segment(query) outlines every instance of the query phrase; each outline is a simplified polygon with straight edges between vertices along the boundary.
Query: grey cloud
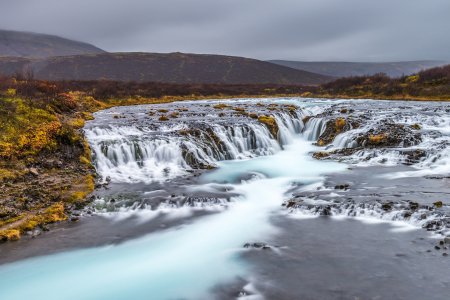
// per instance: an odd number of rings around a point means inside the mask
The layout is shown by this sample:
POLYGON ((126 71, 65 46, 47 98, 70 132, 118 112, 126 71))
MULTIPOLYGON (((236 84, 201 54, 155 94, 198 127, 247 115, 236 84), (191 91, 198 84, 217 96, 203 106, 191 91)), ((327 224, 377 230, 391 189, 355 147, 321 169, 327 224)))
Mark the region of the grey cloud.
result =
POLYGON ((184 52, 229 54, 266 59, 375 61, 398 60, 431 59, 450 60, 450 40, 447 35, 450 28, 450 1, 446 0, 239 0, 79 0, 5 0, 0 3, 0 28, 48 33, 89 42, 110 51, 184 52))

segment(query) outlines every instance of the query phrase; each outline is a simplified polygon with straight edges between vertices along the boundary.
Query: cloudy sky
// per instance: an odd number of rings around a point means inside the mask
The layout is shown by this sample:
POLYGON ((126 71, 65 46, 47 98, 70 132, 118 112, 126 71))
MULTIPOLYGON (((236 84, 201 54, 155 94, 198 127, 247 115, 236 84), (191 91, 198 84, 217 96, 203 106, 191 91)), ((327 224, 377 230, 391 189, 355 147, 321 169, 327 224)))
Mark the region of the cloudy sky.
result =
POLYGON ((32 31, 53 34, 92 43, 108 51, 182 52, 227 54, 265 59, 364 61, 383 61, 433 59, 450 60, 450 0, 0 0, 0 29, 32 31))

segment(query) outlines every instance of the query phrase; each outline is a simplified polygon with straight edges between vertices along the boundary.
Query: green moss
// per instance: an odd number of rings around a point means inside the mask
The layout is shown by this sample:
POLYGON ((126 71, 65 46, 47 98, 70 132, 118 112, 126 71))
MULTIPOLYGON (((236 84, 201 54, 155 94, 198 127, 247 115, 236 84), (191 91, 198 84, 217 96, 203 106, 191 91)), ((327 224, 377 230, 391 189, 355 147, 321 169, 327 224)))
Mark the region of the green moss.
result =
POLYGON ((441 201, 436 201, 438 202, 434 202, 433 205, 437 208, 442 208, 443 206, 443 202, 441 201))

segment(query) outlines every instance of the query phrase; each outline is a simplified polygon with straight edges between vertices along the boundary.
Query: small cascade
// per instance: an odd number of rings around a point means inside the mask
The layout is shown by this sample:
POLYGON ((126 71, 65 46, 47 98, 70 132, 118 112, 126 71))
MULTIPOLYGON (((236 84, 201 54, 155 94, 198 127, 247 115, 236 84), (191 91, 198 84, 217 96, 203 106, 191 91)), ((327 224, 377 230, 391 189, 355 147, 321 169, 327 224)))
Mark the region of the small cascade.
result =
POLYGON ((122 137, 120 140, 91 142, 91 147, 97 170, 105 179, 108 178, 115 182, 124 182, 129 183, 137 181, 147 182, 149 178, 168 178, 178 176, 184 174, 185 170, 190 168, 182 156, 182 152, 177 139, 159 139, 147 140, 144 138, 139 138, 127 139, 122 137))
POLYGON ((319 201, 308 199, 307 203, 297 202, 288 202, 289 211, 292 216, 307 217, 329 216, 338 217, 349 217, 358 219, 368 222, 375 222, 379 221, 388 222, 393 222, 402 227, 409 226, 412 228, 423 228, 429 231, 444 235, 450 233, 450 219, 448 215, 445 211, 413 202, 401 202, 396 204, 388 203, 383 203, 379 201, 358 203, 353 201, 335 202, 319 201), (321 203, 316 205, 313 204, 314 202, 321 203))
POLYGON ((278 139, 281 145, 286 145, 292 142, 293 136, 299 134, 304 130, 304 125, 302 120, 297 112, 292 112, 291 114, 281 113, 274 116, 276 120, 279 130, 278 135, 278 139))
POLYGON ((217 161, 227 160, 246 159, 260 156, 271 155, 281 150, 282 146, 290 143, 295 135, 300 134, 304 128, 300 113, 292 112, 277 112, 273 114, 279 130, 278 136, 274 137, 267 127, 256 120, 248 118, 247 122, 219 122, 205 122, 198 120, 187 122, 165 123, 157 123, 133 125, 125 123, 114 124, 107 127, 97 126, 91 126, 84 130, 92 148, 95 165, 98 172, 105 180, 128 183, 162 181, 172 178, 185 175, 192 169, 207 169, 215 166, 217 161))
POLYGON ((317 141, 322 133, 323 133, 326 127, 326 121, 328 121, 324 118, 316 117, 312 117, 306 124, 303 135, 307 140, 312 141, 317 141))

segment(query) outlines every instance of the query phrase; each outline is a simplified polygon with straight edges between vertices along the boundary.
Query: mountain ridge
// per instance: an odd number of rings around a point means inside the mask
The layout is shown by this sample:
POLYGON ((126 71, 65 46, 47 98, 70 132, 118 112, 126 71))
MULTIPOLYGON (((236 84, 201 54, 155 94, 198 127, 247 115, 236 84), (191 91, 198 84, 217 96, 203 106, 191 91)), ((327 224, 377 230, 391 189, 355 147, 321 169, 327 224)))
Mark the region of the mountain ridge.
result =
POLYGON ((437 67, 448 64, 448 62, 436 60, 401 61, 395 62, 335 62, 331 61, 317 62, 300 61, 278 60, 269 60, 269 62, 293 68, 330 76, 339 77, 362 76, 367 76, 374 75, 378 73, 384 73, 391 77, 400 77, 404 75, 410 75, 426 69, 437 67))
POLYGON ((0 74, 9 75, 29 69, 37 79, 52 80, 106 80, 148 82, 185 83, 245 84, 283 84, 306 85, 316 85, 331 81, 336 78, 282 66, 267 62, 249 58, 211 54, 193 54, 176 52, 169 53, 123 52, 121 53, 104 53, 68 56, 51 57, 43 59, 0 57, 0 74))
POLYGON ((96 53, 104 53, 105 51, 91 44, 73 40, 53 35, 21 31, 5 30, 0 29, 0 57, 19 57, 42 58, 57 56, 62 56, 83 54, 96 53))

